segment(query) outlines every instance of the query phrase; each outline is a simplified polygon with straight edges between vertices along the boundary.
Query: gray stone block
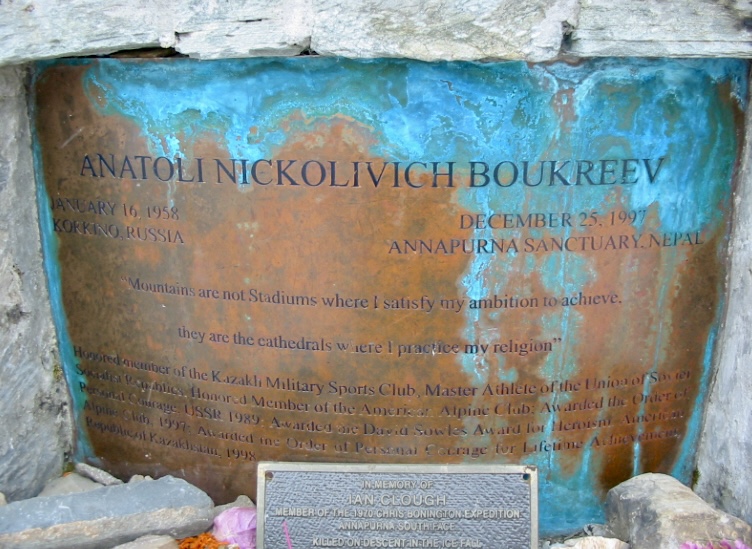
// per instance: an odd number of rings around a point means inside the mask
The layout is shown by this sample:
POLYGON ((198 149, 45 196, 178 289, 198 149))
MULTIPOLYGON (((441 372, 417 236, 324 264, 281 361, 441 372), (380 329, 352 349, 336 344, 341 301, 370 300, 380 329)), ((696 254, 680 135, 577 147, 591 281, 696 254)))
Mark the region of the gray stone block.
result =
POLYGON ((609 525, 617 537, 629 542, 631 549, 679 549, 685 541, 701 543, 742 540, 748 545, 752 543, 752 528, 742 520, 714 509, 688 488, 672 477, 661 474, 644 474, 626 481, 610 490, 607 497, 607 513, 609 525))
POLYGON ((169 476, 155 481, 115 485, 84 493, 38 498, 16 502, 0 508, 0 547, 11 547, 21 549, 106 549, 148 535, 168 535, 176 539, 198 534, 210 527, 213 519, 213 502, 204 492, 182 480, 169 476))
POLYGON ((750 57, 752 30, 748 26, 752 6, 729 9, 728 2, 701 0, 672 0, 656 2, 646 2, 638 0, 615 2, 611 0, 581 0, 578 24, 572 35, 569 52, 581 57, 622 56, 673 57, 750 57))
POLYGON ((0 68, 0 118, 2 125, 0 136, 0 262, 0 385, 4 395, 0 402, 0 488, 10 502, 35 496, 50 479, 60 476, 66 456, 72 443, 67 391, 59 362, 41 253, 28 116, 25 95, 25 73, 21 68, 0 68))
POLYGON ((57 478, 47 483, 42 491, 38 495, 38 497, 44 497, 84 492, 102 488, 102 485, 75 473, 71 473, 62 477, 57 478))
POLYGON ((122 481, 105 471, 84 463, 75 463, 75 471, 82 476, 92 480, 101 485, 108 486, 122 484, 122 481))
POLYGON ((215 507, 214 512, 214 516, 216 517, 224 511, 231 508, 238 507, 255 507, 255 505, 249 497, 245 495, 239 495, 234 502, 229 503, 215 507))
POLYGON ((176 540, 168 536, 162 536, 148 535, 150 536, 145 536, 131 542, 116 546, 112 549, 178 549, 179 545, 176 540))
POLYGON ((0 3, 0 65, 70 55, 89 55, 147 47, 173 47, 183 54, 202 59, 259 56, 296 55, 309 46, 321 54, 354 57, 410 57, 426 60, 449 60, 524 59, 528 61, 550 60, 566 53, 584 57, 614 56, 752 57, 749 4, 743 0, 663 0, 655 3, 642 0, 531 0, 522 2, 514 0, 362 0, 354 3, 337 0, 237 0, 233 2, 208 2, 197 0, 110 0, 104 10, 96 0, 46 1, 0 3))
MULTIPOLYGON (((734 209, 736 218, 730 253, 730 265, 727 284, 727 310, 724 324, 718 338, 715 376, 708 402, 697 462, 699 477, 695 488, 698 494, 715 505, 752 523, 752 410, 752 399, 749 394, 752 383, 752 302, 752 225, 749 221, 752 217, 752 139, 748 133, 744 149, 741 155, 742 165, 734 209)), ((752 109, 748 107, 745 121, 747 132, 752 128, 752 109)))
POLYGON ((559 56, 568 29, 576 25, 579 6, 576 0, 540 0, 521 2, 514 0, 487 2, 412 0, 364 1, 356 3, 345 3, 338 0, 320 0, 314 6, 316 23, 311 42, 312 49, 323 55, 340 55, 348 57, 406 57, 423 60, 525 59, 531 61, 547 61, 559 56))

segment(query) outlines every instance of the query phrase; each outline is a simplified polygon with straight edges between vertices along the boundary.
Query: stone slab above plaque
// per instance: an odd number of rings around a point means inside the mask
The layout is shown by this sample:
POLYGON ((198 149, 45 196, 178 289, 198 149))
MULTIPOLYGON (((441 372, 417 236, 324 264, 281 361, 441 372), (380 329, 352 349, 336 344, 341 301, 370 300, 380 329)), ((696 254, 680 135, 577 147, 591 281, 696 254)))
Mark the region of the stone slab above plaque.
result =
POLYGON ((689 483, 724 297, 723 287, 733 185, 747 94, 747 63, 733 61, 599 60, 577 64, 423 63, 401 60, 358 61, 312 57, 201 62, 189 60, 77 60, 40 64, 34 77, 36 154, 42 233, 63 365, 71 389, 78 428, 77 457, 120 474, 180 475, 221 501, 254 491, 258 460, 396 464, 524 464, 540 471, 541 531, 547 533, 570 531, 603 518, 602 501, 608 488, 642 471, 667 472, 689 483))
POLYGON ((449 465, 355 465, 261 462, 258 467, 258 549, 287 549, 297 547, 503 548, 510 549, 538 549, 537 469, 529 466, 449 465))

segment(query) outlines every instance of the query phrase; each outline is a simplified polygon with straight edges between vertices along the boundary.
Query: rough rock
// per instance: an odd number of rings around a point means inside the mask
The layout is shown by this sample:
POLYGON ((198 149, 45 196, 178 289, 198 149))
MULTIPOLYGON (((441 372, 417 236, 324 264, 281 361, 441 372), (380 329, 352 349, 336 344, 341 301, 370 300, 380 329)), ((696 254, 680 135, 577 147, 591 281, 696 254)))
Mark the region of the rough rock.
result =
POLYGON ((593 524, 588 524, 583 527, 583 532, 588 536, 592 536, 608 538, 613 538, 614 536, 612 530, 607 526, 609 525, 592 523, 593 524))
POLYGON ((75 463, 75 471, 80 475, 96 482, 101 485, 108 486, 119 484, 122 484, 122 481, 105 471, 84 463, 75 463))
POLYGON ((725 540, 741 540, 748 544, 752 544, 752 527, 740 519, 714 509, 688 488, 672 477, 661 474, 644 474, 626 481, 610 490, 607 497, 607 513, 609 524, 616 536, 629 542, 632 549, 679 549, 684 542, 704 543, 725 540))
POLYGON ((0 493, 0 506, 6 505, 7 503, 5 496, 1 491, 0 493))
POLYGON ((663 0, 659 2, 647 2, 636 0, 616 2, 609 0, 580 0, 581 7, 577 26, 573 31, 568 51, 580 57, 625 56, 666 57, 751 57, 752 28, 749 24, 752 14, 752 3, 745 8, 740 5, 732 10, 721 1, 705 0, 663 0))
MULTIPOLYGON (((0 136, 0 262, 0 385, 4 393, 0 403, 0 489, 10 502, 35 496, 47 481, 60 475, 71 444, 71 432, 67 391, 57 355, 55 337, 41 253, 39 229, 24 82, 24 71, 18 68, 0 68, 0 118, 2 125, 0 136)), ((7 6, 3 2, 0 12, 7 6)))
POLYGON ((102 488, 102 485, 89 479, 75 473, 71 473, 55 479, 47 483, 42 491, 38 495, 38 497, 43 497, 79 493, 102 488))
POLYGON ((227 504, 216 506, 214 509, 214 516, 216 517, 224 511, 231 508, 238 507, 255 507, 254 503, 247 495, 241 495, 237 497, 235 501, 227 504))
POLYGON ((550 546, 550 549, 630 549, 630 546, 626 543, 618 539, 601 537, 599 536, 587 536, 589 537, 574 538, 561 543, 555 544, 550 546))
POLYGON ((107 548, 133 540, 145 535, 168 535, 176 539, 198 534, 208 529, 213 519, 213 502, 204 492, 182 480, 171 477, 165 477, 151 482, 140 482, 103 487, 96 491, 67 495, 37 498, 16 502, 0 508, 0 547, 22 547, 26 549, 84 549, 107 548))
MULTIPOLYGON (((738 222, 734 223, 731 243, 729 251, 730 263, 727 286, 727 309, 724 326, 717 345, 717 366, 707 405, 697 464, 699 476, 695 489, 698 494, 713 504, 752 523, 752 422, 752 399, 749 394, 752 383, 752 305, 752 222, 752 156, 752 138, 748 132, 745 148, 740 157, 744 159, 738 188, 735 194, 734 212, 738 222)), ((752 108, 748 107, 745 124, 749 133, 752 126, 752 108)))
POLYGON ((542 62, 567 53, 582 57, 605 56, 752 57, 752 9, 745 0, 664 0, 660 2, 593 0, 400 0, 363 0, 355 3, 336 0, 240 0, 229 2, 194 0, 110 0, 104 10, 97 0, 73 0, 66 2, 39 0, 31 2, 0 2, 0 64, 18 64, 32 60, 74 55, 93 55, 138 48, 171 47, 181 53, 200 59, 258 56, 295 56, 309 47, 320 54, 356 57, 410 57, 426 60, 458 60, 519 59, 542 62))
POLYGON ((424 60, 525 59, 531 61, 551 60, 559 55, 567 30, 577 24, 578 4, 577 0, 538 0, 523 2, 508 0, 493 2, 458 0, 439 2, 428 0, 372 0, 354 3, 345 3, 338 0, 322 0, 315 3, 315 26, 310 47, 319 54, 353 57, 407 57, 424 60))
POLYGON ((296 55, 308 46, 313 22, 310 16, 311 0, 240 0, 229 2, 194 0, 110 0, 105 7, 95 0, 76 0, 68 2, 42 0, 34 2, 0 2, 0 42, 4 43, 0 55, 0 64, 18 64, 33 59, 43 59, 74 54, 83 55, 105 54, 121 50, 155 47, 173 47, 179 51, 197 58, 238 57, 266 55, 296 55))
POLYGON ((112 549, 179 549, 179 545, 177 541, 168 536, 164 536, 148 535, 127 543, 115 547, 112 549))
POLYGON ((168 18, 165 22, 170 28, 161 31, 163 46, 171 46, 181 53, 198 59, 268 56, 296 56, 309 47, 314 21, 311 10, 312 0, 245 0, 230 2, 215 2, 210 5, 200 0, 183 0, 174 4, 184 4, 188 9, 174 11, 179 15, 172 20, 168 18))
POLYGON ((153 478, 147 475, 148 476, 138 475, 139 474, 131 476, 131 477, 128 481, 128 483, 134 483, 153 480, 153 478))

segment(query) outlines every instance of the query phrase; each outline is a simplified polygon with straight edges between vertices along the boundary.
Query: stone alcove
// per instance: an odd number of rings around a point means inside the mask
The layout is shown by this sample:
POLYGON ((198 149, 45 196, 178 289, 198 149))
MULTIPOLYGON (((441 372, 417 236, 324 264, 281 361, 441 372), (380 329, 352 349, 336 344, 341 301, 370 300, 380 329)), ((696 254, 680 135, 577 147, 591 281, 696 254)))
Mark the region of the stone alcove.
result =
MULTIPOLYGON (((371 2, 353 9, 335 2, 290 2, 246 2, 239 5, 193 2, 139 2, 135 5, 100 5, 89 1, 62 6, 55 2, 16 2, 0 5, 4 46, 0 59, 0 103, 6 127, 0 145, 0 267, 2 317, 0 379, 7 392, 1 407, 7 431, 0 446, 3 468, 1 489, 12 499, 33 495, 46 480, 60 471, 71 441, 66 392, 62 384, 40 252, 27 105, 25 64, 34 60, 65 56, 106 54, 114 51, 160 46, 200 59, 214 58, 297 55, 305 51, 356 58, 403 57, 425 60, 487 60, 520 59, 532 62, 606 56, 751 58, 749 8, 707 1, 653 3, 563 2, 450 4, 426 2, 404 4, 371 2)), ((752 519, 752 501, 746 465, 752 457, 752 428, 748 395, 752 376, 746 367, 752 351, 747 319, 752 302, 750 270, 752 228, 746 221, 752 213, 752 152, 747 138, 735 200, 726 318, 716 349, 716 372, 699 455, 697 487, 700 493, 747 520, 752 519)))

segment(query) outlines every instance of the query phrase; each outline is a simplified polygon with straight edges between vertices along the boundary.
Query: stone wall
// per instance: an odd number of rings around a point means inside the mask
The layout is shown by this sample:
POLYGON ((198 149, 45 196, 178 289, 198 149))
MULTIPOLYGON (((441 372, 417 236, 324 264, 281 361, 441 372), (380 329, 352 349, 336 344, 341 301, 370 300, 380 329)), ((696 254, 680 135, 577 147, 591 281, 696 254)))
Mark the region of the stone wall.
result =
POLYGON ((745 160, 740 178, 741 183, 735 195, 735 222, 730 247, 731 262, 728 286, 726 319, 716 350, 716 375, 708 405, 698 458, 698 479, 696 490, 705 498, 716 503, 729 512, 752 522, 752 473, 749 466, 752 461, 752 335, 752 221, 752 109, 748 109, 746 121, 747 134, 745 148, 742 156, 745 160))
POLYGON ((33 60, 73 55, 92 55, 145 47, 171 47, 184 54, 202 59, 272 55, 282 56, 295 55, 309 49, 321 54, 354 57, 406 57, 427 60, 464 60, 519 59, 542 62, 568 55, 579 57, 612 56, 685 57, 752 57, 752 6, 748 0, 621 0, 364 0, 357 2, 334 0, 110 0, 104 3, 93 0, 11 0, 0 3, 0 64, 18 64, 33 60))
POLYGON ((0 134, 0 386, 2 393, 0 405, 0 490, 11 500, 34 496, 49 478, 59 475, 71 439, 67 403, 67 394, 57 358, 56 343, 42 261, 28 119, 26 112, 26 94, 23 70, 15 67, 0 68, 0 118, 3 122, 0 134))
MULTIPOLYGON (((170 47, 183 54, 202 59, 231 57, 296 55, 303 52, 352 57, 406 57, 427 60, 486 60, 519 59, 533 62, 600 56, 703 57, 752 57, 752 6, 748 0, 622 0, 496 0, 371 0, 355 3, 332 0, 143 0, 95 2, 91 0, 7 0, 0 7, 0 108, 3 130, 0 134, 0 381, 4 397, 0 402, 0 488, 14 500, 32 494, 45 480, 60 471, 71 437, 61 377, 55 361, 55 344, 39 246, 23 67, 29 61, 72 55, 91 55, 148 47, 170 47)), ((748 465, 752 460, 752 372, 747 366, 752 350, 752 334, 748 327, 752 309, 752 223, 752 150, 748 141, 736 201, 727 316, 717 350, 718 373, 712 391, 698 467, 700 491, 730 511, 752 521, 752 487, 748 465)))

